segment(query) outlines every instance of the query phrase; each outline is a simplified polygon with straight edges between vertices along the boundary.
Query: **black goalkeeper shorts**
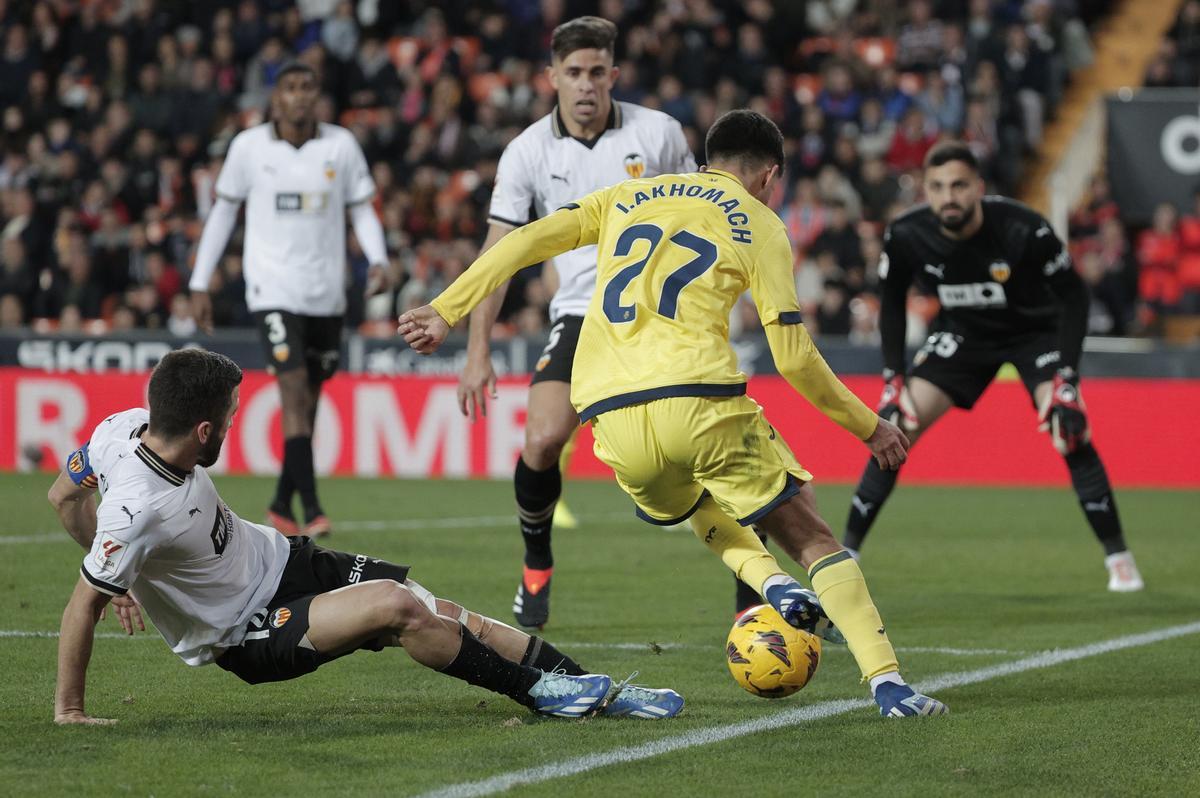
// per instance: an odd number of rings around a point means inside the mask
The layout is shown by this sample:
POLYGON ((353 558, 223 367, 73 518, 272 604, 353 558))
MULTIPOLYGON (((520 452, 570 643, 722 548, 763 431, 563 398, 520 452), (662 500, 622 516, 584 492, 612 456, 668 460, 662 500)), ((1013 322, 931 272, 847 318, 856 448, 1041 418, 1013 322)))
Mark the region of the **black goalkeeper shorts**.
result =
POLYGON ((922 378, 946 392, 957 407, 971 409, 1004 363, 1013 363, 1032 400, 1037 384, 1052 380, 1061 362, 1057 332, 1039 332, 1001 343, 991 339, 984 340, 950 332, 937 332, 930 336, 914 357, 908 376, 922 378))
MULTIPOLYGON (((279 587, 266 606, 255 613, 246 627, 246 635, 241 644, 226 650, 216 661, 219 666, 251 684, 291 679, 312 672, 322 665, 350 652, 330 656, 321 654, 303 644, 309 628, 309 609, 314 597, 345 586, 373 580, 389 579, 402 583, 406 580, 409 568, 366 556, 325 549, 315 545, 308 537, 298 536, 290 539, 291 549, 279 587)), ((367 641, 358 650, 381 650, 384 646, 378 641, 367 641)))

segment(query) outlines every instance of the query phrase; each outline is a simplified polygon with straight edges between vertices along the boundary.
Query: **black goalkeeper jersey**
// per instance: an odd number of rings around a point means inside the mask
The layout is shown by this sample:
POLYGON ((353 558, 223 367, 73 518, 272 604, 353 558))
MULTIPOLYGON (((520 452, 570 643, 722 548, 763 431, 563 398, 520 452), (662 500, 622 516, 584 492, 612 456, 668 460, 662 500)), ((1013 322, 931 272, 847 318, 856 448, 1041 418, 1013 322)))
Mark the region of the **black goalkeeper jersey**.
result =
POLYGON ((903 373, 907 291, 915 283, 919 290, 938 299, 941 307, 935 329, 957 334, 970 341, 1003 347, 1037 333, 1058 332, 1063 364, 1076 369, 1086 327, 1088 297, 1081 279, 1075 272, 1066 247, 1042 216, 1021 203, 1002 197, 985 197, 982 201, 983 226, 967 240, 954 240, 944 235, 933 211, 924 203, 896 218, 887 230, 879 270, 882 290, 881 327, 885 367, 903 373))

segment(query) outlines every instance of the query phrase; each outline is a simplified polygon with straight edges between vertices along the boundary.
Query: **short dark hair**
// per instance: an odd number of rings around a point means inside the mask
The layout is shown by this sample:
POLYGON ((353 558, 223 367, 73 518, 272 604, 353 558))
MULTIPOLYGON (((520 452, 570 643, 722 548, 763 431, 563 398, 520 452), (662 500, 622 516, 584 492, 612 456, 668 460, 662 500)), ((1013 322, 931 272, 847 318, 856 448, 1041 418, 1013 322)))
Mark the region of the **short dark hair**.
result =
POLYGON ((168 438, 185 436, 201 422, 222 423, 230 408, 232 390, 243 381, 242 370, 229 358, 220 354, 196 348, 189 348, 170 352, 158 363, 151 376, 148 388, 151 433, 168 438))
POLYGON ((929 150, 924 160, 924 168, 938 167, 953 161, 957 161, 965 164, 978 175, 980 168, 978 160, 968 145, 961 141, 945 141, 937 144, 929 150))
POLYGON ((299 73, 307 74, 319 83, 319 81, 316 70, 310 64, 297 60, 287 60, 278 71, 276 75, 276 86, 286 74, 299 73))
POLYGON ((554 29, 551 40, 551 48, 552 56, 557 59, 564 59, 573 52, 584 49, 597 49, 614 53, 618 30, 616 25, 610 21, 596 16, 582 16, 563 23, 554 29))
POLYGON ((749 109, 736 109, 723 114, 710 128, 705 141, 706 158, 708 162, 739 160, 757 165, 783 165, 785 157, 783 136, 777 125, 767 117, 749 109))

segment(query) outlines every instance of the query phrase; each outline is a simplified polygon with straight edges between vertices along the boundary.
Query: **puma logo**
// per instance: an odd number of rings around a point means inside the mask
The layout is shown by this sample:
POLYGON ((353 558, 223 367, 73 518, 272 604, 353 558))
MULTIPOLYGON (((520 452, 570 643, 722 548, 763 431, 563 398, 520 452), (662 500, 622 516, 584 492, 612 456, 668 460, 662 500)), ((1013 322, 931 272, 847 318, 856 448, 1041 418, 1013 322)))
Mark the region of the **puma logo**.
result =
POLYGON ((189 510, 189 518, 200 512, 200 509, 197 507, 189 510))
POLYGON ((1084 508, 1086 512, 1102 512, 1106 513, 1110 511, 1110 500, 1108 496, 1106 496, 1098 502, 1084 502, 1084 508))
POLYGON ((717 531, 717 526, 712 526, 708 531, 706 535, 704 540, 706 544, 711 543, 717 531))
POLYGON ((130 518, 130 522, 132 523, 135 515, 139 514, 143 511, 131 512, 126 506, 122 505, 121 510, 127 514, 130 518))
POLYGON ((924 266, 924 270, 929 273, 940 279, 944 279, 944 274, 945 264, 940 264, 936 266, 932 264, 926 263, 924 266))
POLYGON ((1035 238, 1041 238, 1051 233, 1051 229, 1045 225, 1040 226, 1035 234, 1035 238))
POLYGON ((865 516, 869 515, 874 505, 874 503, 862 501, 857 495, 852 497, 852 505, 861 515, 865 516))
POLYGON ((554 174, 550 174, 551 181, 556 180, 566 183, 568 182, 566 177, 554 174))

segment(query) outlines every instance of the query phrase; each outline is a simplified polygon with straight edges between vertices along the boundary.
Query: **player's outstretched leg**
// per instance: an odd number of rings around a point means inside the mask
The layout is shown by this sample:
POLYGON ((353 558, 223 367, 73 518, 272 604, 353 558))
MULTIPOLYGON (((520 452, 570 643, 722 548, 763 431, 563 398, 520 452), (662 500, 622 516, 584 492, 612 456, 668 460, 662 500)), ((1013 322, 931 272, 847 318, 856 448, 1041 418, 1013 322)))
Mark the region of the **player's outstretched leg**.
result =
POLYGON ((1103 464, 1094 446, 1090 442, 1065 455, 1065 459, 1077 497, 1090 526, 1105 552, 1105 564, 1109 574, 1108 590, 1115 592, 1134 592, 1144 589, 1144 583, 1132 554, 1126 545, 1114 495, 1103 464))
POLYGON ((611 678, 603 674, 573 675, 543 671, 508 659, 482 641, 458 620, 439 616, 410 588, 393 580, 373 580, 323 594, 314 598, 309 608, 309 628, 304 640, 318 653, 331 658, 375 640, 403 647, 408 656, 424 666, 508 697, 538 713, 563 717, 581 717, 599 708, 612 687, 611 678))
POLYGON ((806 483, 799 491, 757 522, 794 559, 806 569, 822 608, 844 637, 884 716, 907 716, 943 714, 949 710, 941 702, 913 691, 900 676, 898 662, 884 625, 870 595, 864 578, 854 558, 834 540, 828 526, 818 513, 811 486, 806 483))
MULTIPOLYGON (((504 657, 520 664, 548 672, 579 676, 589 674, 576 661, 542 638, 530 635, 496 620, 465 609, 460 605, 446 599, 433 597, 427 590, 411 580, 405 583, 427 606, 431 606, 439 616, 458 621, 469 631, 504 657)), ((636 671, 626 679, 614 684, 598 711, 605 716, 662 719, 673 717, 682 710, 684 703, 683 697, 673 690, 662 688, 657 689, 631 684, 636 671)))

